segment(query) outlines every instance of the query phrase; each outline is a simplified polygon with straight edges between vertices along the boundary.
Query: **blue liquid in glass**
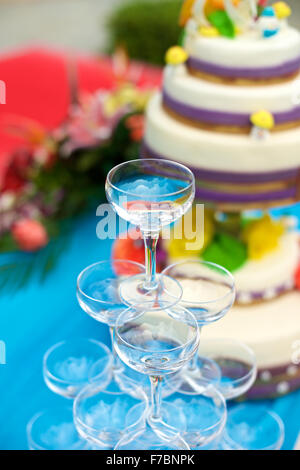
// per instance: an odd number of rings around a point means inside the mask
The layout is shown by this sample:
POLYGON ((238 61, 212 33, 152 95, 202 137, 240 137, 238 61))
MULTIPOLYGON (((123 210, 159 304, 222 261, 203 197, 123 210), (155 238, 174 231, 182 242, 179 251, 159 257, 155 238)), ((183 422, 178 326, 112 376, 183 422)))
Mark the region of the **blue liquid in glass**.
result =
MULTIPOLYGON (((159 176, 151 176, 145 175, 138 178, 134 177, 124 180, 118 184, 118 189, 130 194, 130 196, 136 196, 140 198, 145 198, 149 197, 155 201, 155 196, 160 200, 165 194, 170 200, 170 195, 179 191, 187 187, 187 183, 183 181, 172 178, 165 177, 159 176)), ((177 196, 172 195, 171 199, 177 196)))

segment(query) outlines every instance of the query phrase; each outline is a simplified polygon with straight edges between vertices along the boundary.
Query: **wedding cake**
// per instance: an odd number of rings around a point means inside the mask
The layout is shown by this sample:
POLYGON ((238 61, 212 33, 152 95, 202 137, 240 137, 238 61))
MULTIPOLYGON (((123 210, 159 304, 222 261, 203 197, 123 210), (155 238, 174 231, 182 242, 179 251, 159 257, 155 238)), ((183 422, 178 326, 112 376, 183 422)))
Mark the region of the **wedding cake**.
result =
POLYGON ((290 215, 278 218, 269 215, 266 211, 277 207, 290 205, 300 200, 300 33, 287 23, 291 10, 285 2, 269 3, 263 0, 186 0, 183 4, 180 20, 184 30, 180 45, 167 50, 162 91, 153 96, 148 106, 142 156, 174 160, 188 166, 196 176, 196 201, 205 205, 204 244, 192 253, 185 249, 184 240, 171 240, 160 247, 166 254, 168 263, 183 257, 197 257, 218 263, 232 271, 236 279, 237 293, 236 305, 223 320, 203 329, 203 337, 211 338, 232 337, 247 343, 256 353, 259 370, 257 382, 249 393, 249 397, 256 398, 281 395, 300 387, 300 308, 299 238, 296 219, 290 215))

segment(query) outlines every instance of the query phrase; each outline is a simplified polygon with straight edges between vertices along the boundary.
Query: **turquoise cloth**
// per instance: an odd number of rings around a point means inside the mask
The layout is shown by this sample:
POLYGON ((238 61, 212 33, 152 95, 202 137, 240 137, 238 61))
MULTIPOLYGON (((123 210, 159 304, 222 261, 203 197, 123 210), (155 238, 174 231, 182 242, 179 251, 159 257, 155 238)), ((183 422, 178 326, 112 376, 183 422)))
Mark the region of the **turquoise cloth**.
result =
MULTIPOLYGON (((109 335, 107 327, 91 319, 78 306, 76 298, 76 279, 79 272, 90 263, 109 258, 112 240, 99 241, 96 236, 96 225, 98 221, 94 214, 77 220, 69 245, 60 259, 57 266, 42 285, 34 279, 30 279, 30 284, 14 295, 2 294, 0 301, 0 339, 6 343, 7 364, 0 366, 0 449, 27 449, 26 425, 30 418, 38 411, 67 403, 66 399, 57 396, 46 388, 42 375, 42 358, 46 350, 55 343, 63 339, 78 337, 90 337, 109 343, 109 335)), ((292 449, 299 431, 300 413, 300 391, 279 399, 259 402, 259 407, 263 403, 267 408, 276 411, 283 419, 286 429, 284 449, 292 449)))

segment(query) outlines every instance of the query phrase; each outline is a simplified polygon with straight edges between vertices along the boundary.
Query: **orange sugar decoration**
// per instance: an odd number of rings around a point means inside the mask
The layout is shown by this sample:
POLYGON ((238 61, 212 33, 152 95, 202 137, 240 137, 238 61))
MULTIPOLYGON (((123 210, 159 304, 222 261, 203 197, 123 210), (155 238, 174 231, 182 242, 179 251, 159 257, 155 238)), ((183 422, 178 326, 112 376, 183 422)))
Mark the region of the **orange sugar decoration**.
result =
MULTIPOLYGON (((226 6, 225 5, 225 0, 206 0, 204 7, 205 15, 208 16, 212 13, 217 10, 225 10, 226 6)), ((240 0, 231 0, 231 1, 234 6, 238 6, 240 2, 240 0)))
MULTIPOLYGON (((184 0, 181 10, 180 15, 179 24, 181 27, 185 27, 188 21, 193 15, 193 8, 197 0, 184 0)), ((210 15, 213 12, 217 10, 225 10, 225 0, 205 0, 203 8, 206 16, 210 15)), ((241 0, 231 0, 234 6, 238 6, 241 0)))
POLYGON ((194 4, 196 0, 184 0, 181 10, 180 14, 179 25, 182 27, 184 27, 192 15, 192 12, 194 4))

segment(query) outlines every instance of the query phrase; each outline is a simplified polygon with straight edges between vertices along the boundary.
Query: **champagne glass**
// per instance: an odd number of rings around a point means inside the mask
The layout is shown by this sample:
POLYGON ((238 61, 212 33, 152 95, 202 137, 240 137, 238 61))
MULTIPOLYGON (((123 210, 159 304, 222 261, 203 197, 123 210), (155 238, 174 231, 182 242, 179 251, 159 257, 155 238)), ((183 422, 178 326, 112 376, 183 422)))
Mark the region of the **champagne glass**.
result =
MULTIPOLYGON (((216 264, 195 259, 178 262, 166 268, 163 272, 164 275, 176 279, 181 285, 184 292, 180 301, 180 305, 192 312, 196 319, 200 330, 206 325, 213 323, 219 320, 229 311, 233 304, 235 299, 235 286, 234 279, 230 272, 224 268, 216 264)), ((206 356, 197 354, 191 361, 182 371, 183 380, 180 386, 180 391, 183 393, 199 394, 209 385, 213 383, 217 384, 221 377, 221 372, 217 363, 206 356)))
POLYGON ((280 450, 284 440, 284 425, 280 417, 272 411, 266 409, 266 405, 250 404, 245 405, 243 404, 232 408, 228 413, 228 419, 221 444, 222 450, 280 450))
POLYGON ((255 381, 257 373, 257 363, 255 355, 251 348, 237 340, 229 338, 202 338, 199 350, 201 356, 208 358, 213 362, 218 365, 221 373, 221 380, 216 384, 216 388, 220 391, 226 400, 232 400, 242 396, 251 388, 255 381))
POLYGON ((60 408, 45 410, 34 415, 27 425, 26 429, 27 433, 28 445, 30 450, 85 450, 89 448, 88 443, 80 438, 73 423, 72 407, 58 407, 60 408))
POLYGON ((266 404, 250 403, 233 406, 228 412, 228 417, 226 426, 221 436, 203 449, 208 450, 280 450, 284 441, 285 433, 284 425, 278 414, 272 411, 268 410, 266 404))
POLYGON ((127 280, 122 284, 121 293, 127 304, 134 306, 147 303, 152 308, 169 308, 180 300, 182 294, 180 286, 170 277, 156 275, 156 250, 160 229, 174 222, 184 215, 191 207, 195 194, 195 181, 192 172, 183 165, 167 160, 145 159, 126 162, 115 167, 108 173, 105 187, 107 198, 119 216, 139 228, 143 236, 145 245, 146 273, 127 280))
POLYGON ((179 414, 175 406, 169 403, 161 403, 161 390, 164 377, 181 369, 193 357, 199 346, 199 333, 196 321, 192 313, 180 307, 173 307, 167 310, 158 310, 148 309, 142 311, 131 308, 123 312, 118 318, 114 334, 114 344, 119 357, 130 367, 148 376, 151 384, 151 402, 147 414, 147 422, 159 437, 172 440, 175 434, 185 429, 186 423, 179 418, 179 414))
MULTIPOLYGON (((132 423, 129 430, 127 423, 127 414, 130 409, 140 402, 139 400, 123 392, 116 387, 114 383, 110 383, 108 387, 103 388, 101 380, 88 385, 79 393, 75 399, 73 409, 74 421, 77 431, 81 437, 92 445, 112 450, 120 439, 125 435, 137 431, 144 426, 143 417, 139 417, 132 423)), ((146 404, 147 398, 144 394, 143 399, 146 404)), ((142 399, 142 390, 138 394, 142 399)))

